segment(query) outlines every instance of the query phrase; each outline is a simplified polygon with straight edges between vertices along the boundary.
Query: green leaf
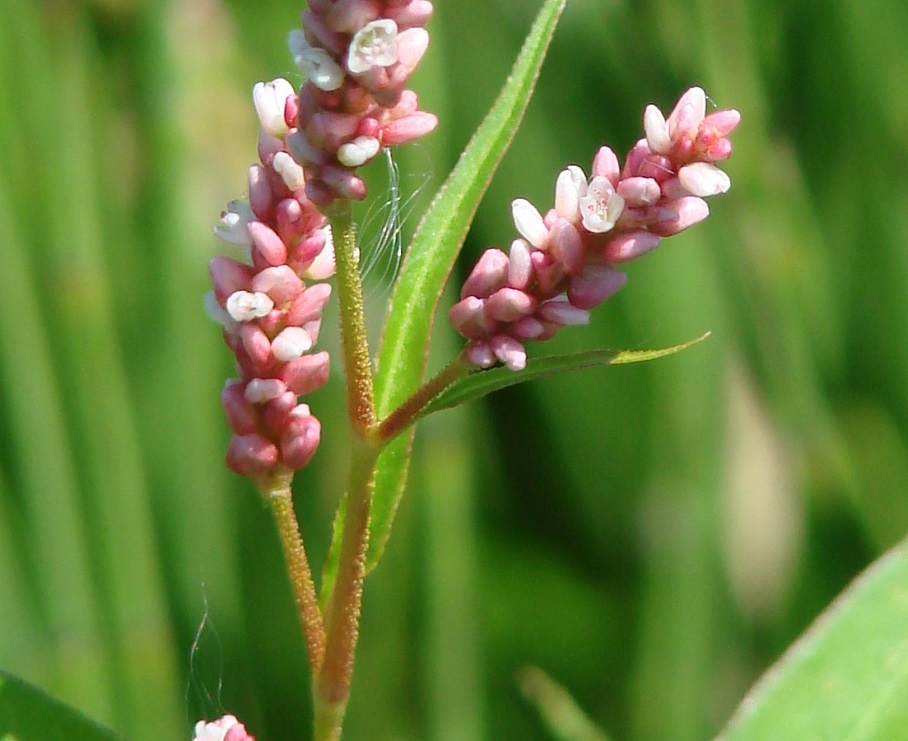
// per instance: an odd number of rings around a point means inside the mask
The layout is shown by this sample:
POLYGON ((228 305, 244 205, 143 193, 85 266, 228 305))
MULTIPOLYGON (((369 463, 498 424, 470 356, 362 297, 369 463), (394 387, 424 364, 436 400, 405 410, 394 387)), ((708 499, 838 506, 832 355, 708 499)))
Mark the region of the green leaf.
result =
POLYGON ((515 372, 501 366, 473 374, 452 384, 427 405, 420 414, 420 418, 437 411, 455 407, 504 388, 528 381, 556 374, 595 366, 625 364, 643 362, 671 355, 705 340, 711 333, 707 332, 692 340, 669 348, 650 350, 598 350, 563 356, 550 356, 530 360, 524 370, 515 372))
POLYGON ((728 741, 769 740, 778 741, 804 741, 832 739, 893 741, 908 739, 908 551, 905 540, 873 564, 848 587, 750 691, 719 738, 728 741))
POLYGON ((117 741, 118 737, 113 732, 94 723, 73 709, 50 697, 40 690, 4 672, 0 672, 0 741, 117 741))
MULTIPOLYGON (((376 409, 380 419, 407 398, 422 382, 434 316, 443 290, 479 203, 498 165, 508 148, 527 107, 543 61, 566 0, 547 0, 540 11, 506 82, 497 99, 419 224, 400 272, 385 324, 375 379, 376 409)), ((412 430, 393 442, 383 453, 377 466, 372 515, 372 532, 366 569, 373 568, 381 556, 406 479, 412 430)))

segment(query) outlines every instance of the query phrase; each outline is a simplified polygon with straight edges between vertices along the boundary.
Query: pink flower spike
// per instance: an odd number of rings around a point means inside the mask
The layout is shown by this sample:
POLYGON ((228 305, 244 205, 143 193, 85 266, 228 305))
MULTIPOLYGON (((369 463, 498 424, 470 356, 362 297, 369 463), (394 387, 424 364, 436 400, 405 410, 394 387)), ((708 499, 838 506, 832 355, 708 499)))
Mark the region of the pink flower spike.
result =
POLYGON ((662 238, 645 230, 637 230, 618 235, 607 242, 602 255, 608 262, 620 263, 629 261, 642 255, 658 246, 662 238))
POLYGON ((512 215, 515 226, 519 233, 535 248, 544 250, 548 237, 548 231, 538 210, 528 201, 524 199, 515 199, 512 203, 512 215))
POLYGON ((521 342, 507 335, 497 335, 491 339, 489 344, 492 351, 497 359, 512 371, 519 371, 525 368, 527 360, 526 350, 521 342))
POLYGON ((725 172, 714 165, 706 162, 697 162, 684 166, 679 170, 678 177, 680 183, 688 193, 695 196, 704 197, 725 193, 731 186, 730 178, 725 172))

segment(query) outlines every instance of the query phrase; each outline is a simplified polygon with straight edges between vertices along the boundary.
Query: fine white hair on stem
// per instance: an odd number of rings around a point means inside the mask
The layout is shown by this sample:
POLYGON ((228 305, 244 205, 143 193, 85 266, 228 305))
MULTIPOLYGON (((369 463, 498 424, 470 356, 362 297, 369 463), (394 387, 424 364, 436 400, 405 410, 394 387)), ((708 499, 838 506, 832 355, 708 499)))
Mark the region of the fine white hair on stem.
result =
POLYGON ((199 706, 195 715, 190 710, 190 717, 212 717, 224 712, 221 698, 223 678, 223 649, 220 636, 211 619, 207 596, 203 586, 202 596, 204 611, 190 648, 188 659, 188 673, 185 694, 185 704, 188 709, 193 699, 199 706), (214 697, 210 689, 210 675, 216 673, 214 697), (207 648, 203 644, 212 644, 207 648))
POLYGON ((403 257, 403 228, 413 210, 414 200, 431 179, 431 171, 423 171, 413 189, 406 194, 401 186, 400 166, 394 161, 390 148, 384 148, 388 174, 388 182, 384 198, 375 198, 362 220, 361 237, 360 270, 363 282, 369 284, 368 292, 380 292, 389 290, 395 279, 403 257))

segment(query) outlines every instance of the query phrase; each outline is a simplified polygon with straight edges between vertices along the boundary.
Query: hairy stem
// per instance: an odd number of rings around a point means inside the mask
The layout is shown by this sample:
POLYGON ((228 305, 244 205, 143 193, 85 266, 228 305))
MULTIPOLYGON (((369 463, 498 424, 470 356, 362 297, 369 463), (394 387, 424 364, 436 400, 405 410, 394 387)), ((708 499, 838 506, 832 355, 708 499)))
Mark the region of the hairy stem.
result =
POLYGON ((344 358, 348 411, 354 436, 364 438, 375 424, 371 359, 366 330, 355 226, 352 220, 350 201, 339 201, 330 209, 329 218, 334 242, 340 315, 342 349, 344 358))
POLYGON ((311 571, 304 547, 293 505, 290 484, 293 476, 291 472, 284 476, 271 478, 267 485, 260 486, 260 491, 268 502, 276 522, 290 581, 305 637, 311 670, 314 676, 320 671, 324 658, 326 638, 324 625, 311 571))

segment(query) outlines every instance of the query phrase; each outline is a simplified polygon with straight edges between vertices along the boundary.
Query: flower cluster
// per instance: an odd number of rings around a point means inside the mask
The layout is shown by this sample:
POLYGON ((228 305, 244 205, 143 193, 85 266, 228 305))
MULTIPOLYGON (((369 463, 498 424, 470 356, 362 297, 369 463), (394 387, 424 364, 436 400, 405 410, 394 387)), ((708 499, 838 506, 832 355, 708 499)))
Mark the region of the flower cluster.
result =
POLYGON ((209 268, 214 290, 206 296, 206 307, 213 319, 223 326, 226 343, 236 356, 239 377, 228 381, 222 394, 222 403, 233 434, 225 460, 235 473, 255 479, 281 468, 295 470, 307 465, 320 441, 320 423, 297 398, 321 387, 328 378, 329 358, 326 352, 309 354, 319 335, 322 312, 332 290, 328 283, 305 283, 330 277, 334 271, 333 249, 325 218, 305 195, 304 172, 287 151, 286 138, 291 129, 287 113, 292 111, 296 97, 290 83, 281 79, 256 85, 252 94, 260 121, 259 162, 248 169, 248 201, 232 201, 214 232, 225 241, 245 247, 244 260, 221 256, 212 259, 209 268))
POLYGON ((622 168, 613 150, 603 146, 593 160, 590 179, 577 165, 562 171, 556 182, 554 207, 543 217, 529 201, 518 199, 512 203, 513 220, 521 237, 513 242, 508 253, 496 248, 485 250, 462 288, 461 299, 448 313, 454 328, 469 340, 466 357, 481 369, 500 363, 515 371, 526 367, 525 341, 550 339, 562 326, 588 323, 590 310, 617 292, 626 282, 626 274, 615 267, 657 247, 663 237, 673 235, 703 220, 710 213, 704 198, 727 191, 731 179, 713 163, 729 158, 732 146, 727 136, 737 125, 741 116, 734 110, 721 110, 706 116, 706 95, 696 86, 682 96, 667 120, 656 106, 647 106, 644 116, 645 137, 631 149, 622 168))
POLYGON ((433 13, 432 3, 427 0, 310 0, 308 9, 302 13, 302 30, 292 30, 288 41, 295 63, 307 79, 285 117, 295 125, 286 141, 292 156, 306 171, 306 191, 311 201, 325 207, 337 198, 360 200, 366 196, 366 187, 356 170, 377 156, 381 148, 412 141, 432 131, 437 124, 436 116, 419 110, 416 94, 404 86, 426 50, 429 36, 423 27, 433 13))
POLYGON ((193 741, 255 741, 254 737, 246 731, 245 727, 232 715, 226 715, 216 721, 210 722, 200 721, 195 725, 193 741))

